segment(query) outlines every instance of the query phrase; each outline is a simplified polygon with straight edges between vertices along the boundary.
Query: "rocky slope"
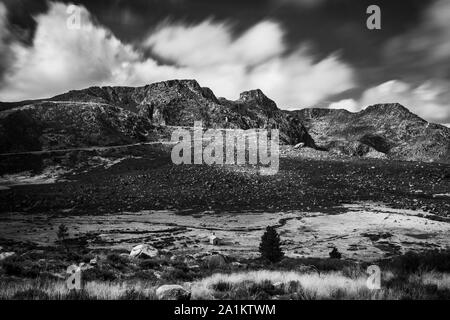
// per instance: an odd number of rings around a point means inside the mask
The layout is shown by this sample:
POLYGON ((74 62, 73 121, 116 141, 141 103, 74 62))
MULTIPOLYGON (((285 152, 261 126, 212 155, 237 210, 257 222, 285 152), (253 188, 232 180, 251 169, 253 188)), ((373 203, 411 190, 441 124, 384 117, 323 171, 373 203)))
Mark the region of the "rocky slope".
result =
POLYGON ((380 104, 370 106, 360 112, 352 113, 345 110, 322 109, 314 108, 290 112, 300 118, 318 146, 331 151, 361 155, 374 151, 396 159, 450 162, 450 129, 444 126, 430 123, 412 113, 406 108, 399 104, 380 104))
POLYGON ((0 153, 8 153, 44 150, 52 150, 81 147, 116 145, 138 142, 147 140, 150 133, 155 131, 154 126, 146 119, 124 109, 106 104, 96 103, 64 102, 49 102, 39 102, 7 110, 0 112, 0 153))
POLYGON ((144 141, 152 138, 156 126, 164 125, 173 126, 192 126, 195 121, 202 120, 205 128, 239 128, 243 129, 256 128, 280 128, 280 142, 291 144, 302 142, 313 148, 314 142, 298 119, 278 109, 275 103, 258 90, 244 92, 237 101, 230 101, 222 98, 218 99, 210 89, 201 87, 195 80, 173 80, 152 84, 142 87, 93 87, 82 90, 71 91, 46 100, 28 101, 1 105, 0 120, 0 140, 5 141, 0 148, 1 153, 34 150, 41 150, 94 145, 106 145, 144 141))
POLYGON ((371 106, 357 113, 352 113, 345 110, 320 109, 316 108, 293 111, 283 111, 260 90, 244 91, 236 101, 216 97, 210 89, 202 87, 194 80, 171 80, 140 87, 92 87, 87 89, 71 91, 49 99, 7 103, 0 103, 0 153, 36 150, 49 150, 90 146, 99 146, 132 143, 156 139, 164 126, 190 126, 201 119, 205 128, 235 128, 248 129, 253 128, 280 129, 280 142, 293 145, 302 142, 307 146, 349 155, 424 161, 450 161, 450 129, 440 125, 428 123, 399 104, 383 104, 371 106))

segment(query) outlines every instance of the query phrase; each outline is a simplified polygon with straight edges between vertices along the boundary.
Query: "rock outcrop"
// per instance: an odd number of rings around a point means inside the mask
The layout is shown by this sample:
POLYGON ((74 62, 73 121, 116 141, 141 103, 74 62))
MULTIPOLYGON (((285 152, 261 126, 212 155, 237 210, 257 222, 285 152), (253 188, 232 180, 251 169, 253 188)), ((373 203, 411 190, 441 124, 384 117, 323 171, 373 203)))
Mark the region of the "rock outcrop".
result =
POLYGON ((60 149, 76 147, 114 145, 151 140, 156 135, 158 126, 193 126, 195 121, 202 121, 205 128, 234 128, 246 129, 255 128, 280 128, 280 142, 290 144, 302 142, 313 148, 314 142, 299 119, 278 109, 275 103, 258 90, 243 92, 237 101, 230 101, 222 98, 218 99, 210 89, 201 87, 195 80, 171 80, 140 87, 92 87, 87 89, 70 91, 49 99, 2 104, 0 115, 0 139, 5 142, 1 145, 0 153, 60 149))
POLYGON ((242 92, 236 101, 216 97, 210 89, 202 87, 194 80, 171 80, 140 87, 92 87, 87 89, 70 91, 49 99, 0 104, 0 153, 61 149, 82 147, 115 145, 155 140, 165 133, 163 126, 193 126, 195 121, 202 121, 204 128, 222 128, 249 129, 253 128, 280 129, 280 143, 295 145, 301 143, 305 146, 353 156, 371 156, 397 159, 450 162, 450 128, 428 122, 415 115, 399 104, 382 104, 370 106, 360 112, 354 113, 342 110, 312 108, 295 111, 283 111, 259 89, 242 92))
POLYGON ((450 161, 450 129, 441 125, 430 123, 412 113, 402 105, 396 103, 372 105, 357 113, 352 113, 345 110, 324 109, 314 108, 289 112, 299 117, 318 146, 329 151, 345 153, 351 155, 363 156, 370 154, 380 157, 380 153, 394 159, 430 161, 441 161, 446 162, 450 161))

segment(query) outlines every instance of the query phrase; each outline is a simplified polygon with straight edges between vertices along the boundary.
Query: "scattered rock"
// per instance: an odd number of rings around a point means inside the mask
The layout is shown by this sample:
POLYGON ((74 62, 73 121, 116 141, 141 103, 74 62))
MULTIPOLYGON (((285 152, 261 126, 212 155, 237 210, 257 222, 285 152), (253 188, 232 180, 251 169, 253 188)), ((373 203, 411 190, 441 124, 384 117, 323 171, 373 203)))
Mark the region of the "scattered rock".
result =
POLYGON ((7 258, 15 255, 15 252, 3 252, 5 253, 0 253, 0 261, 1 261, 7 258))
POLYGON ((190 300, 191 294, 192 293, 179 285, 164 285, 159 287, 156 291, 156 295, 159 300, 190 300))
POLYGON ((135 246, 131 251, 129 256, 132 258, 153 258, 157 256, 158 256, 158 250, 155 248, 147 244, 142 244, 135 246))

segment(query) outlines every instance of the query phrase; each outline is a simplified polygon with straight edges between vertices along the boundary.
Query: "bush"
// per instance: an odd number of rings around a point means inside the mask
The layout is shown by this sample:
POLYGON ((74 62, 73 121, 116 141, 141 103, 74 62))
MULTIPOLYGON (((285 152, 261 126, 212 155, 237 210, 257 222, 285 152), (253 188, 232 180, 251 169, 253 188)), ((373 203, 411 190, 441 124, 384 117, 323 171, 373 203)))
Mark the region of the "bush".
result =
POLYGON ((386 262, 390 267, 397 270, 397 271, 406 273, 409 272, 414 272, 420 270, 434 270, 442 272, 450 272, 450 250, 433 250, 419 253, 412 252, 408 252, 403 255, 393 258, 386 262))
POLYGON ((39 264, 35 262, 23 259, 20 257, 11 257, 2 262, 2 266, 5 274, 12 276, 16 276, 30 278, 35 278, 39 277, 42 271, 43 271, 39 264))
POLYGON ((269 260, 271 262, 277 262, 281 260, 284 255, 283 251, 281 249, 280 242, 280 238, 274 227, 268 226, 266 230, 261 239, 261 242, 259 247, 259 251, 261 254, 262 258, 269 260))
POLYGON ((335 246, 329 254, 330 258, 333 259, 341 259, 342 255, 338 250, 335 246))
POLYGON ((117 267, 121 267, 128 264, 129 260, 126 258, 115 253, 112 253, 107 256, 108 263, 109 261, 113 266, 117 267))
POLYGON ((119 300, 145 300, 149 298, 142 292, 138 291, 134 288, 130 288, 132 289, 127 289, 119 298, 119 300))
POLYGON ((216 291, 222 292, 226 292, 231 290, 233 286, 231 283, 223 281, 220 281, 212 285, 212 288, 216 291))
POLYGON ((174 281, 172 282, 183 281, 192 281, 194 277, 188 269, 181 269, 176 268, 172 269, 166 270, 162 273, 162 278, 168 281, 174 281))
POLYGON ((95 268, 89 269, 83 272, 82 276, 85 281, 101 280, 102 281, 113 281, 117 279, 116 275, 113 271, 108 269, 104 267, 97 267, 95 268))
POLYGON ((69 234, 67 226, 63 224, 61 224, 58 229, 57 236, 60 241, 65 241, 69 236, 69 234))

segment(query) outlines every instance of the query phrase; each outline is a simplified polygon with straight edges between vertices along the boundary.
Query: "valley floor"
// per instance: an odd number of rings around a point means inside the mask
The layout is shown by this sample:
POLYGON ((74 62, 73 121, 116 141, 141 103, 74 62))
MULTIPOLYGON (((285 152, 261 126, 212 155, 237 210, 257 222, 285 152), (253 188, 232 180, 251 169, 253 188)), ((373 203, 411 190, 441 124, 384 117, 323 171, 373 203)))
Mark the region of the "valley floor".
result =
POLYGON ((450 246, 449 164, 393 161, 384 159, 364 159, 333 156, 309 149, 283 150, 279 172, 272 176, 260 176, 256 167, 248 166, 172 165, 168 145, 142 145, 123 148, 96 149, 26 155, 10 155, 1 157, 0 208, 0 245, 3 251, 15 252, 14 256, 2 260, 0 272, 0 298, 62 299, 69 298, 155 298, 154 288, 165 283, 179 283, 189 287, 195 299, 221 298, 234 299, 248 298, 305 299, 340 298, 370 299, 431 298, 449 298, 450 281, 447 250, 450 246), (262 233, 269 224, 275 226, 281 237, 286 259, 276 265, 268 265, 258 260, 258 246, 262 233), (72 263, 88 262, 96 256, 100 262, 87 273, 85 296, 74 296, 65 289, 65 268, 72 263), (365 268, 369 263, 386 264, 383 270, 385 287, 375 292, 367 289, 365 268), (167 253, 156 260, 134 260, 126 257, 132 247, 141 243, 147 243, 167 253), (63 224, 67 226, 70 233, 68 247, 62 248, 56 237, 58 227, 63 224), (212 269, 204 260, 215 253, 227 257, 227 265, 212 269), (342 260, 329 259, 328 254, 334 246, 342 253, 342 260), (218 245, 209 245, 208 238, 213 231, 220 240, 218 245), (394 260, 405 255, 407 262, 398 268, 394 260), (434 252, 432 257, 423 258, 422 252, 434 252), (404 270, 410 262, 413 258, 415 268, 404 270), (408 256, 408 252, 416 252, 418 256, 408 256))

